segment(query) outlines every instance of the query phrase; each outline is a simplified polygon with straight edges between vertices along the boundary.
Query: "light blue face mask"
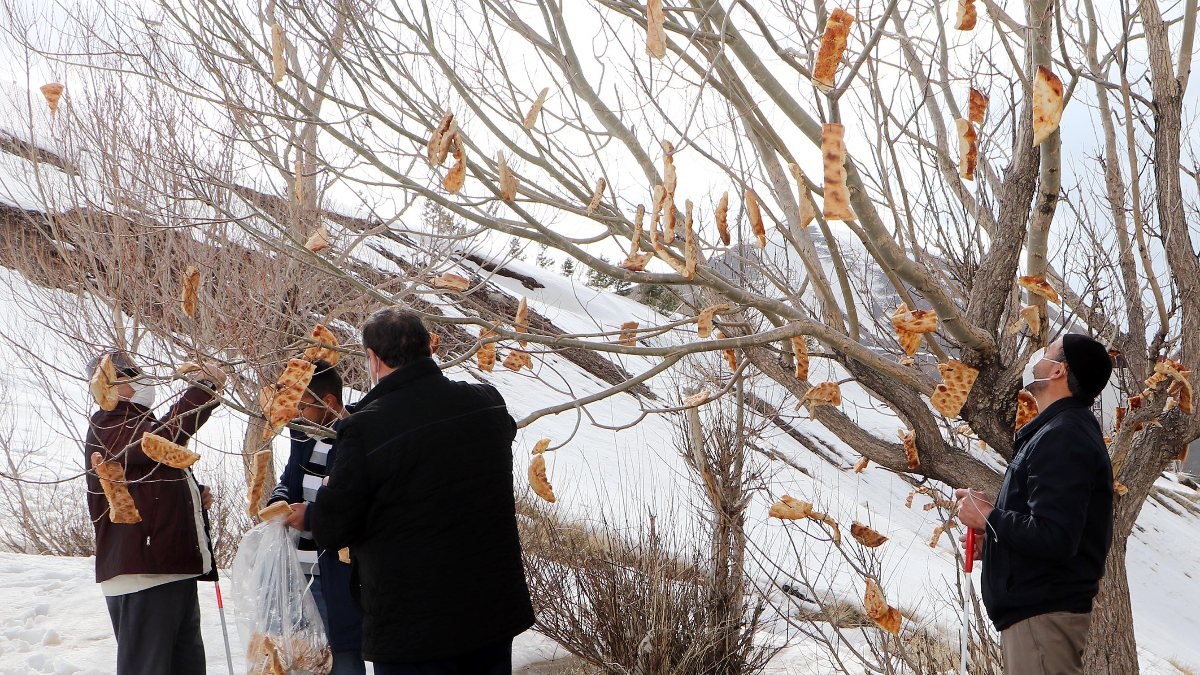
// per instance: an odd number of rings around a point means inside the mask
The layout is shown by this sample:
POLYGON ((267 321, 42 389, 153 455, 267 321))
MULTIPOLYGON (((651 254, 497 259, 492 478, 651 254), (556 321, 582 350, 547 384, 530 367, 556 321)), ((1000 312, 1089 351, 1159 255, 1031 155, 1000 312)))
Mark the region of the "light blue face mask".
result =
POLYGON ((153 408, 156 398, 156 387, 151 384, 140 382, 131 382, 130 385, 134 390, 134 394, 130 397, 130 402, 141 405, 149 409, 153 408))
POLYGON ((1063 362, 1044 357, 1046 348, 1042 348, 1032 354, 1023 371, 1022 378, 1023 387, 1027 389, 1035 383, 1049 381, 1053 378, 1037 378, 1034 372, 1035 366, 1043 360, 1058 364, 1063 362))

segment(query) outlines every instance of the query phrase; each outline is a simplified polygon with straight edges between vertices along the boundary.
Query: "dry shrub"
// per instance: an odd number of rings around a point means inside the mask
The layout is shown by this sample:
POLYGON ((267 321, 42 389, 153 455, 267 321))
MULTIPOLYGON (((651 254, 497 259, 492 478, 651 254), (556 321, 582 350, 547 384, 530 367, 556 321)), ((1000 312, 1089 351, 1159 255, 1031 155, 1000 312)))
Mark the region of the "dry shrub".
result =
POLYGON ((518 506, 527 577, 538 618, 534 629, 560 643, 573 654, 608 673, 666 674, 671 673, 759 673, 775 651, 752 642, 762 616, 763 605, 748 595, 730 603, 714 596, 707 567, 710 551, 702 538, 665 538, 656 527, 654 517, 633 526, 629 537, 618 535, 606 521, 591 527, 565 521, 541 505, 525 500, 518 506))

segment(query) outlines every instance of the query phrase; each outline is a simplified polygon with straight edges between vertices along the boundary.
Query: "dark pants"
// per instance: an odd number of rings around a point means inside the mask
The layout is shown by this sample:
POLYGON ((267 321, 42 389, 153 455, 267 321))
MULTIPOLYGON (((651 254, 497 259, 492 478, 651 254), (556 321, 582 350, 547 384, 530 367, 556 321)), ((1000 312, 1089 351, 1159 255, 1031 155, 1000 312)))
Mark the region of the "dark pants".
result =
POLYGON ((512 645, 510 641, 497 645, 483 648, 462 657, 440 661, 407 663, 389 663, 373 662, 375 675, 512 675, 511 656, 512 645))
MULTIPOLYGON (((329 675, 365 675, 365 665, 360 650, 350 650, 348 651, 334 651, 332 667, 329 675)), ((320 575, 310 576, 306 575, 306 579, 310 581, 310 590, 318 609, 327 637, 332 634, 327 606, 323 595, 320 575)))
POLYGON ((201 633, 196 579, 172 582, 127 595, 105 597, 117 643, 117 675, 203 675, 206 669, 205 656, 201 633))

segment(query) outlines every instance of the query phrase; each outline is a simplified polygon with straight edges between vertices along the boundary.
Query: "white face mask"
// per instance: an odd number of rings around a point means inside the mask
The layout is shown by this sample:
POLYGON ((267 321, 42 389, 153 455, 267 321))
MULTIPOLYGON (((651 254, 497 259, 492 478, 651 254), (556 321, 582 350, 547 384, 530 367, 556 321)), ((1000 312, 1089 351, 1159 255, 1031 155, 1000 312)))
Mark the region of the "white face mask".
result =
POLYGON ((367 367, 369 384, 372 389, 378 385, 378 378, 375 367, 375 360, 368 354, 367 361, 367 367))
POLYGON ((156 397, 156 389, 154 385, 140 382, 133 382, 129 384, 134 389, 134 394, 130 397, 130 401, 148 408, 153 408, 156 397))
POLYGON ((1045 348, 1041 348, 1031 356, 1023 371, 1022 378, 1023 387, 1027 389, 1035 383, 1049 381, 1053 378, 1037 378, 1034 372, 1035 366, 1043 360, 1058 364, 1063 362, 1045 358, 1045 348))

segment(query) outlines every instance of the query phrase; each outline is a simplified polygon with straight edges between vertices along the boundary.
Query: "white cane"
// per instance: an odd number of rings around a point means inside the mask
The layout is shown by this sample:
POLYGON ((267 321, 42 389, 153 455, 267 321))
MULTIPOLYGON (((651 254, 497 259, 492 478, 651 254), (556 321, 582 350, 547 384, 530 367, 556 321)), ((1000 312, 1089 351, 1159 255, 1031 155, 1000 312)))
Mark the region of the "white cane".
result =
POLYGON ((225 652, 228 667, 229 675, 234 675, 234 670, 226 621, 223 605, 223 601, 220 587, 219 580, 214 580, 214 586, 216 594, 217 605, 219 612, 224 642, 225 652))
POLYGON ((959 674, 968 675, 968 649, 970 638, 970 608, 973 595, 972 577, 976 532, 975 528, 968 528, 966 536, 963 567, 965 577, 962 625, 962 633, 959 674))

